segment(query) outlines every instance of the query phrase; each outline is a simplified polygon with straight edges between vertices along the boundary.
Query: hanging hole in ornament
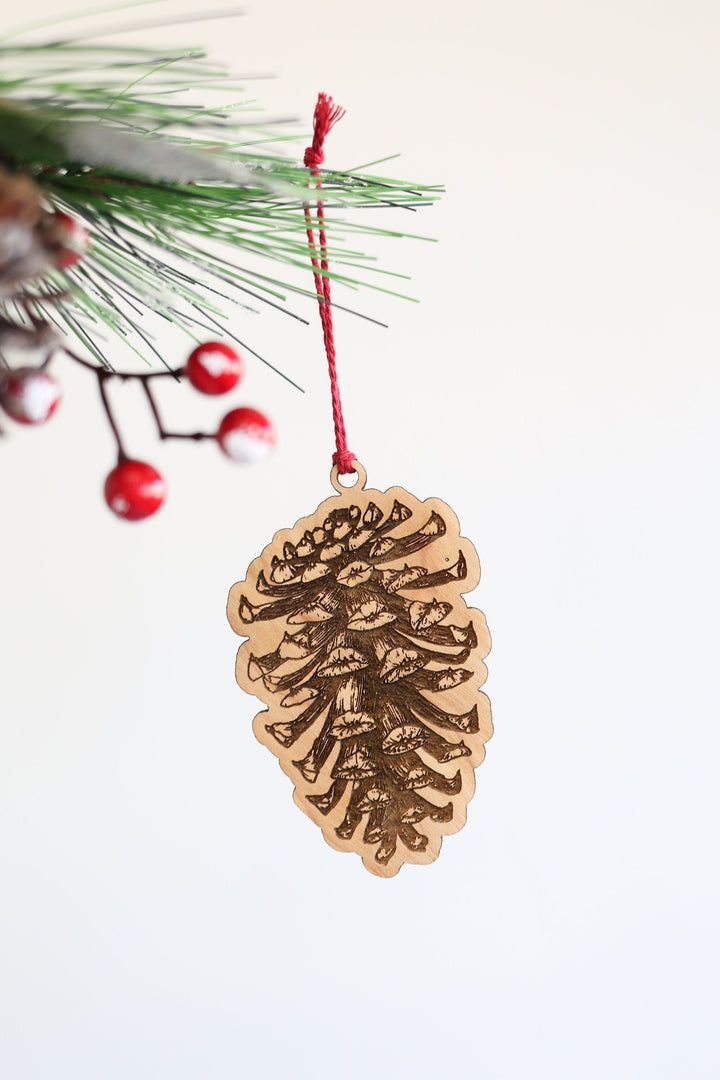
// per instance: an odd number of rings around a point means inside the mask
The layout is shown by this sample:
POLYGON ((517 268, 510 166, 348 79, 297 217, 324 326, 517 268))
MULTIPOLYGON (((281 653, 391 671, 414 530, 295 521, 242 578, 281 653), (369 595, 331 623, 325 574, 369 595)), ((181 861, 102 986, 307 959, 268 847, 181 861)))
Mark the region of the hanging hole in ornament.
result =
POLYGON ((367 473, 363 466, 354 458, 352 464, 355 471, 352 473, 341 474, 349 479, 350 483, 343 483, 337 465, 333 465, 330 476, 331 484, 339 494, 343 494, 350 490, 357 488, 364 490, 367 480, 367 473))

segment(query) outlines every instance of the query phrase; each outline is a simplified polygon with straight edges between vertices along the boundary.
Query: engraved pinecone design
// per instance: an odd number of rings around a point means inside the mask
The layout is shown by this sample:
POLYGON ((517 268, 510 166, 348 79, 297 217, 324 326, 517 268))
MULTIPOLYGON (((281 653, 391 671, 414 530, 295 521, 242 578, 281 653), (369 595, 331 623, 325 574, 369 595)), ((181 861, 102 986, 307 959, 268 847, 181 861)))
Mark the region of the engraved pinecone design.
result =
POLYGON ((408 496, 423 514, 422 524, 413 529, 413 511, 401 500, 370 492, 328 501, 309 522, 312 527, 281 533, 250 570, 247 581, 232 588, 228 611, 235 630, 250 637, 238 655, 238 681, 271 706, 256 718, 255 732, 280 758, 284 769, 296 782, 296 801, 319 823, 332 846, 359 851, 369 869, 384 876, 395 873, 404 861, 428 862, 437 856, 442 834, 457 830, 465 821, 465 805, 474 792, 473 768, 484 756, 483 744, 492 732, 488 699, 477 690, 484 679, 489 637, 482 613, 468 609, 459 592, 468 575, 468 557, 477 563, 473 547, 456 535, 448 548, 448 508, 434 499, 432 510, 408 496), (431 546, 440 548, 435 569, 431 546), (340 502, 323 517, 323 508, 340 502))

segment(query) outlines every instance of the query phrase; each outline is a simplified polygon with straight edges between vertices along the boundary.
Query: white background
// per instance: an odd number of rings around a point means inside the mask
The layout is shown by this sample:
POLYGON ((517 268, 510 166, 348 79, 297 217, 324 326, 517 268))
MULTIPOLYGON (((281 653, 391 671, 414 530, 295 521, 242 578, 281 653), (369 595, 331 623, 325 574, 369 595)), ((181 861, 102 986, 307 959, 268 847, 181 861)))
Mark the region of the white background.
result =
MULTIPOLYGON (((402 150, 394 175, 447 185, 445 199, 408 223, 440 243, 366 241, 383 266, 411 274, 417 305, 372 294, 337 296, 390 323, 388 331, 338 316, 337 339, 350 442, 377 488, 401 484, 422 498, 437 494, 451 504, 479 550, 485 577, 470 602, 485 609, 494 639, 488 686, 496 725, 465 830, 446 840, 438 862, 383 881, 367 874, 357 857, 335 853, 292 801, 290 783, 250 730, 257 704, 234 685, 235 638, 224 620, 226 591, 271 537, 328 496, 331 425, 319 329, 309 303, 307 328, 267 312, 237 315, 237 331, 306 386, 304 397, 254 362, 230 404, 251 403, 273 414, 281 439, 270 464, 248 471, 222 460, 213 444, 158 444, 133 387, 116 388, 118 408, 133 451, 165 472, 172 492, 158 518, 133 526, 112 518, 99 494, 114 453, 90 376, 60 359, 65 402, 45 429, 9 431, 2 443, 2 726, 0 848, 0 1072, 10 1080, 233 1080, 237 1077, 482 1077, 486 1080, 656 1080, 718 1077, 717 1008, 718 543, 717 480, 718 21, 716 4, 699 0, 508 3, 371 0, 313 5, 257 0, 244 19, 168 31, 157 40, 201 41, 240 70, 276 73, 276 81, 251 85, 273 115, 294 115, 307 132, 317 90, 326 88, 349 112, 329 141, 327 164, 349 167, 402 150)), ((178 426, 214 425, 225 404, 168 386, 162 400, 178 426)), ((60 14, 61 1, 31 0, 22 17, 60 14)))

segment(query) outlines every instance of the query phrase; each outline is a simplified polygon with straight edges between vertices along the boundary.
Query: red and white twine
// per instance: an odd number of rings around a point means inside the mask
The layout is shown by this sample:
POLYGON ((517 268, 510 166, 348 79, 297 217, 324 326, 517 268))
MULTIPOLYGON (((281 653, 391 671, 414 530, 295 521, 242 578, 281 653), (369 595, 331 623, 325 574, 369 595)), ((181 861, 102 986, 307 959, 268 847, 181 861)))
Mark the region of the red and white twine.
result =
MULTIPOLYGON (((309 245, 329 373, 336 448, 332 459, 340 475, 355 472, 354 462, 355 456, 348 448, 337 375, 331 300, 330 280, 327 275, 328 267, 326 233, 323 201, 319 197, 315 205, 319 243, 319 255, 315 239, 311 206, 306 203, 304 207, 306 229, 309 245)), ((334 104, 328 95, 320 92, 314 114, 312 143, 305 151, 304 162, 315 179, 318 191, 322 187, 320 167, 324 161, 324 141, 327 134, 338 120, 345 114, 345 110, 334 104)))

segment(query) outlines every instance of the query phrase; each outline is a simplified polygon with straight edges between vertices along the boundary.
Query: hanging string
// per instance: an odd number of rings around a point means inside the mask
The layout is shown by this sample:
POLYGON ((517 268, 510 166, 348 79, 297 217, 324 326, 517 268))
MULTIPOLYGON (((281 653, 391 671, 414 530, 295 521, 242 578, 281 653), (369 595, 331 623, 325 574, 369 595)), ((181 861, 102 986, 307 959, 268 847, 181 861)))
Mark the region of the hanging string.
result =
MULTIPOLYGON (((310 204, 305 203, 304 210, 306 227, 329 373, 336 448, 332 458, 340 475, 355 472, 353 463, 355 456, 348 448, 337 375, 331 301, 330 281, 327 275, 328 267, 326 233, 323 201, 318 197, 316 205, 316 213, 319 242, 319 256, 315 238, 310 204)), ((324 141, 327 134, 338 120, 345 114, 345 110, 334 104, 327 94, 319 93, 314 115, 312 144, 305 151, 304 164, 309 168, 319 191, 322 186, 319 168, 324 161, 324 141)))

